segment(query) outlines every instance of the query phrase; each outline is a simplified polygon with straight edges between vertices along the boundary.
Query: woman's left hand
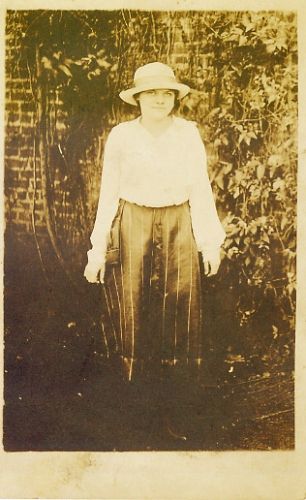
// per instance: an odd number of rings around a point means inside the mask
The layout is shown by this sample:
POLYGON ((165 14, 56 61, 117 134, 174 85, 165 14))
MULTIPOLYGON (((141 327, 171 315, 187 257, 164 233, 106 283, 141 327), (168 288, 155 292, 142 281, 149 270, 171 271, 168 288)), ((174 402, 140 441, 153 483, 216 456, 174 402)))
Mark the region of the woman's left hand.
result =
POLYGON ((205 276, 210 277, 216 275, 219 269, 221 261, 220 254, 221 253, 219 253, 212 256, 206 257, 205 255, 201 256, 203 257, 204 271, 205 276))

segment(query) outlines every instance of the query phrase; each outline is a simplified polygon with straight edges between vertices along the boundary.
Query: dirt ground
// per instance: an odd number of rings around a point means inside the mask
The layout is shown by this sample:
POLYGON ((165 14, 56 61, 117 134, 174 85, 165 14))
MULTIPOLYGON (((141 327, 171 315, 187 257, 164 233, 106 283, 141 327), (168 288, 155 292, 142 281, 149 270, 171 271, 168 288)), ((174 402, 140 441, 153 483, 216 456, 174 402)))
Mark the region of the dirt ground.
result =
MULTIPOLYGON (((141 388, 129 389, 116 375, 102 356, 102 346, 97 314, 99 306, 99 290, 79 279, 77 286, 69 281, 52 255, 44 254, 48 267, 43 273, 34 247, 9 238, 6 245, 5 290, 5 377, 4 446, 7 451, 55 451, 216 450, 269 450, 294 448, 294 341, 292 333, 277 337, 265 332, 253 332, 248 335, 228 323, 224 308, 218 308, 219 319, 214 315, 207 332, 207 377, 199 392, 200 396, 197 408, 183 407, 180 414, 193 429, 188 440, 179 440, 165 432, 160 424, 158 407, 142 395, 141 388)), ((213 300, 221 302, 220 295, 214 295, 213 300)))

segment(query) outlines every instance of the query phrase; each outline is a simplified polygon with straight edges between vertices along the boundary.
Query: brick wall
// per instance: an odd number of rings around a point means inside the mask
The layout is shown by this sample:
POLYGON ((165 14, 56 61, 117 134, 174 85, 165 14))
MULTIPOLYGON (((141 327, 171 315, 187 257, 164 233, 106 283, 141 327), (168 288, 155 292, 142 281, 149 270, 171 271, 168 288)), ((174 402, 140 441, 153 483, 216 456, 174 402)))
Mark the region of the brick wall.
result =
MULTIPOLYGON (((5 199, 6 221, 17 233, 32 232, 34 220, 38 229, 45 227, 42 198, 39 162, 39 158, 35 154, 35 134, 36 130, 35 115, 35 103, 32 92, 28 71, 24 65, 20 64, 16 56, 20 50, 20 40, 10 32, 11 25, 8 21, 6 40, 6 78, 5 129, 5 199)), ((23 25, 15 26, 15 31, 22 30, 23 25)))
MULTIPOLYGON (((5 203, 6 227, 10 234, 14 234, 18 239, 26 241, 35 234, 39 244, 45 245, 48 241, 45 211, 45 205, 43 198, 38 132, 38 114, 34 81, 36 77, 33 61, 28 64, 26 60, 21 58, 19 54, 25 54, 21 50, 22 38, 19 34, 27 28, 11 18, 7 22, 6 45, 6 90, 5 113, 5 149, 4 153, 5 167, 5 203)), ((61 169, 61 160, 58 149, 55 156, 51 147, 47 152, 50 190, 52 194, 50 204, 51 217, 54 223, 54 230, 59 247, 64 257, 71 258, 71 252, 65 242, 78 243, 82 236, 78 234, 77 224, 75 220, 79 215, 75 213, 78 203, 67 185, 65 172, 61 169)), ((51 91, 48 97, 52 109, 52 101, 56 102, 56 120, 53 124, 51 113, 48 118, 49 132, 56 134, 56 142, 64 135, 67 127, 67 114, 62 108, 62 102, 58 93, 54 94, 51 91)))

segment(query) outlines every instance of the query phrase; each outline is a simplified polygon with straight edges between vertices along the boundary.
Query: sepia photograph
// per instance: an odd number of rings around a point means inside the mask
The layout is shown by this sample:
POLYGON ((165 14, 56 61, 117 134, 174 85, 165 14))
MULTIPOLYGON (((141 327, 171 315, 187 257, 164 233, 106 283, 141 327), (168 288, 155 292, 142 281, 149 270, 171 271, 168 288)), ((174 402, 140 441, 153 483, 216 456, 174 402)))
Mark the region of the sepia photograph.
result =
POLYGON ((298 78, 297 13, 289 10, 252 11, 210 10, 7 10, 5 21, 5 134, 4 369, 3 447, 6 452, 47 451, 127 452, 136 451, 271 451, 295 449, 294 369, 295 365, 298 78))

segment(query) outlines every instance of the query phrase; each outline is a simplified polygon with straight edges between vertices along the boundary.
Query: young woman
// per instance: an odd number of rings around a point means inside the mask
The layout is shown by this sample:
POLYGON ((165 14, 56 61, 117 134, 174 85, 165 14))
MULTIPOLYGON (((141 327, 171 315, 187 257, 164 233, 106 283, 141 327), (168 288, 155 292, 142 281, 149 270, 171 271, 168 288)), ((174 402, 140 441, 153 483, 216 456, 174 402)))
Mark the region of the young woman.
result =
POLYGON ((107 356, 116 356, 120 359, 123 378, 131 382, 139 378, 164 382, 183 373, 195 381, 203 363, 203 344, 201 290, 201 267, 208 278, 217 273, 220 263, 220 248, 225 235, 218 217, 207 171, 205 149, 195 123, 175 116, 173 112, 179 102, 191 90, 188 86, 178 82, 171 68, 157 61, 141 67, 135 72, 133 87, 120 93, 120 99, 140 109, 140 116, 136 119, 121 123, 111 130, 105 146, 101 189, 96 219, 91 238, 92 248, 88 253, 88 263, 83 274, 90 283, 103 283, 106 305, 110 320, 102 327, 107 356), (204 260, 201 266, 199 255, 204 260))

